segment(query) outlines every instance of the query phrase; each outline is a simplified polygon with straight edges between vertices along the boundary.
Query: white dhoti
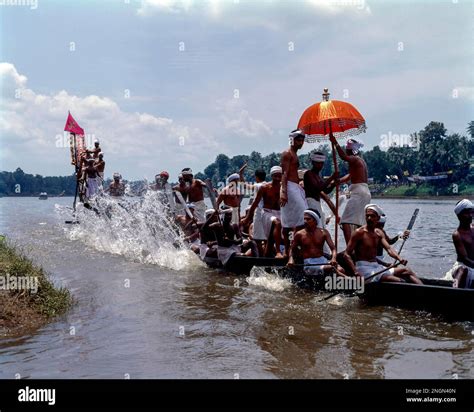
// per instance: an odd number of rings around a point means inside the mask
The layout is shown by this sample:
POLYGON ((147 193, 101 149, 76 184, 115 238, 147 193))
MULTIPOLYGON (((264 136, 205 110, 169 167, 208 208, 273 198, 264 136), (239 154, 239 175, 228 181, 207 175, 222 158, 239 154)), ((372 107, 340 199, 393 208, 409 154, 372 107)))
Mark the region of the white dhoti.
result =
POLYGON ((229 247, 226 247, 218 246, 217 250, 218 258, 224 266, 227 262, 231 257, 233 255, 236 253, 240 253, 241 249, 239 245, 233 245, 229 247))
POLYGON ((277 219, 281 219, 281 212, 280 210, 276 210, 268 209, 264 208, 262 211, 262 226, 264 235, 264 239, 267 240, 270 236, 273 222, 277 219))
POLYGON ((307 203, 304 190, 300 185, 294 182, 287 182, 287 191, 288 201, 285 206, 281 208, 281 222, 283 228, 292 228, 304 225, 304 212, 307 208, 307 203))
POLYGON ((312 266, 306 267, 304 268, 304 272, 309 275, 312 275, 317 276, 322 274, 324 265, 328 263, 328 261, 324 256, 320 256, 322 257, 304 259, 304 264, 307 265, 321 265, 319 266, 312 266))
POLYGON ((453 266, 446 274, 445 279, 454 280, 453 285, 455 288, 459 287, 458 284, 458 279, 454 279, 454 275, 456 271, 460 268, 465 268, 468 270, 467 275, 466 283, 465 284, 465 288, 469 288, 470 289, 474 288, 474 268, 471 268, 460 262, 456 261, 453 266))
POLYGON ((206 243, 202 244, 202 242, 199 247, 200 254, 200 258, 203 259, 205 258, 207 253, 209 249, 209 248, 206 243))
POLYGON ((98 192, 99 188, 98 178, 87 178, 86 193, 86 197, 90 198, 96 194, 98 192))
POLYGON ((346 223, 361 226, 365 225, 366 222, 365 217, 365 206, 371 202, 371 196, 370 191, 366 183, 359 183, 357 184, 352 184, 349 189, 350 189, 350 197, 347 203, 343 214, 341 218, 341 223, 346 223))
POLYGON ((240 223, 239 214, 239 207, 233 207, 226 205, 224 205, 228 208, 232 209, 232 217, 231 224, 238 224, 240 223))
POLYGON ((253 239, 256 240, 266 240, 267 238, 264 231, 263 226, 263 209, 259 207, 258 206, 255 210, 254 214, 253 223, 253 239))
MULTIPOLYGON (((317 210, 320 214, 321 218, 321 228, 325 229, 326 227, 326 218, 324 213, 320 202, 313 198, 307 198, 308 208, 311 209, 317 210)), ((323 248, 324 253, 328 254, 332 254, 329 247, 325 241, 323 248)))
MULTIPOLYGON (((365 279, 369 277, 382 270, 386 269, 386 267, 382 265, 377 262, 365 261, 356 261, 356 269, 365 279)), ((393 276, 394 268, 391 268, 380 274, 376 276, 369 279, 367 283, 373 282, 380 281, 384 276, 389 274, 393 276)))
POLYGON ((199 222, 203 222, 206 220, 205 217, 205 212, 207 209, 207 207, 203 199, 202 201, 197 201, 193 202, 195 206, 194 215, 197 221, 199 222))

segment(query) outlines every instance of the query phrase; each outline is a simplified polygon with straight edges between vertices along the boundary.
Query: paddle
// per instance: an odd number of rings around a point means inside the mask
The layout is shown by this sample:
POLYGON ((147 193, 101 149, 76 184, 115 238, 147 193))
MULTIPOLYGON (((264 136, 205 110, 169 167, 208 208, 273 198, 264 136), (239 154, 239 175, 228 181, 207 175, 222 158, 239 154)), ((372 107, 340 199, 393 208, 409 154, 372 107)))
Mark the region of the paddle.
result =
MULTIPOLYGON (((217 203, 214 191, 211 180, 210 179, 206 179, 205 181, 208 192, 211 202, 212 205, 215 211, 218 212, 217 205, 217 203)), ((217 214, 219 223, 222 227, 222 224, 219 213, 217 214)))
POLYGON ((187 216, 194 220, 195 219, 192 213, 188 207, 180 191, 175 191, 175 193, 178 199, 181 204, 185 209, 187 216))

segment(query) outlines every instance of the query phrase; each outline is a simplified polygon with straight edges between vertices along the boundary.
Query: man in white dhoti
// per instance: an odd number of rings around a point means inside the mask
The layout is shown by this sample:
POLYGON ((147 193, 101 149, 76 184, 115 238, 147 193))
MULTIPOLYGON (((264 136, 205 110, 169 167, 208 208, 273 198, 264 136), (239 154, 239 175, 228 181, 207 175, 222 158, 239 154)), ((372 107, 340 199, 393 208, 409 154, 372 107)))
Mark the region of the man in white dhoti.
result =
POLYGON ((341 219, 342 228, 346 244, 348 243, 354 230, 359 227, 365 225, 365 206, 371 202, 371 196, 368 184, 368 173, 367 166, 363 158, 358 155, 359 151, 363 144, 353 139, 348 139, 345 152, 338 143, 335 137, 331 133, 330 138, 331 142, 334 143, 340 158, 348 163, 349 170, 349 174, 340 179, 340 183, 345 183, 351 180, 350 192, 350 196, 341 219))
POLYGON ((459 226, 452 236, 453 242, 456 250, 457 258, 452 268, 447 274, 447 276, 451 275, 454 281, 452 287, 465 288, 474 288, 474 227, 472 224, 472 216, 474 212, 474 205, 469 199, 463 199, 457 203, 454 210, 459 222, 459 226))
POLYGON ((281 219, 285 248, 285 256, 288 256, 290 245, 290 231, 301 229, 304 225, 304 211, 308 207, 304 190, 300 185, 298 174, 299 164, 297 152, 304 144, 305 135, 302 130, 298 129, 290 133, 290 147, 282 153, 281 159, 282 177, 280 198, 281 212, 281 219))
POLYGON ((90 199, 97 193, 99 189, 98 174, 96 167, 94 165, 94 160, 95 159, 91 158, 87 160, 87 165, 83 170, 83 174, 82 178, 86 183, 86 198, 90 199))

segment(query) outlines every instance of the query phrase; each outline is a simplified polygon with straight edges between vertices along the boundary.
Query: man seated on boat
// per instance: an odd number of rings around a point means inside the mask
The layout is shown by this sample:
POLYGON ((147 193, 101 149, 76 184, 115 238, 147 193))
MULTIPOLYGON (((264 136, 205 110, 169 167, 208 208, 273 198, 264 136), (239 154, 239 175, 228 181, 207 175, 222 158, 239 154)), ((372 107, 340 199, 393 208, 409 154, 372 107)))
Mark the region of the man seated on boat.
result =
POLYGON ((224 266, 233 255, 241 255, 258 257, 258 251, 255 241, 250 241, 244 242, 240 230, 239 225, 235 224, 232 224, 232 210, 228 208, 223 210, 222 219, 222 224, 218 222, 213 223, 209 226, 214 232, 215 237, 217 241, 217 250, 218 258, 224 266))
POLYGON ((215 210, 211 208, 206 210, 205 214, 206 222, 198 223, 200 234, 200 239, 199 254, 202 260, 207 257, 217 258, 217 244, 216 237, 214 231, 210 226, 214 223, 218 223, 218 214, 215 210))
POLYGON ((250 220, 254 215, 255 210, 259 207, 260 201, 263 201, 263 207, 261 217, 264 235, 267 242, 264 254, 266 257, 271 256, 275 247, 275 257, 279 258, 283 258, 281 251, 282 231, 280 207, 280 195, 282 175, 282 168, 278 165, 271 168, 270 174, 273 181, 263 184, 258 191, 257 195, 252 204, 245 221, 250 220))
POLYGON ((351 181, 350 191, 351 195, 347 203, 341 218, 341 224, 346 244, 348 243, 352 233, 355 229, 364 225, 365 221, 364 209, 366 205, 370 203, 371 199, 371 195, 368 186, 368 174, 367 165, 364 160, 358 153, 363 144, 353 139, 348 140, 346 146, 346 150, 342 149, 335 137, 331 133, 330 140, 335 146, 338 154, 341 159, 348 163, 349 174, 340 179, 340 183, 345 183, 351 181))
MULTIPOLYGON (((383 231, 384 236, 387 241, 388 245, 393 245, 398 242, 399 239, 407 240, 410 234, 410 230, 406 230, 403 232, 401 232, 394 237, 390 238, 384 229, 386 222, 386 216, 385 214, 380 217, 379 222, 377 226, 379 229, 383 231)), ((384 261, 384 250, 382 244, 380 243, 377 249, 377 261, 381 264, 387 267, 391 265, 384 261)))
POLYGON ((181 173, 183 177, 184 183, 184 190, 180 187, 173 189, 179 191, 187 201, 195 205, 195 218, 199 221, 205 221, 205 211, 207 208, 204 201, 204 195, 203 188, 207 186, 203 181, 193 178, 193 173, 191 168, 184 168, 181 173))
POLYGON ((474 205, 469 199, 463 199, 456 204, 454 211, 459 221, 459 226, 452 236, 453 241, 456 251, 457 259, 450 272, 454 280, 453 287, 474 289, 474 227, 472 224, 472 215, 474 212, 474 205))
MULTIPOLYGON (((332 272, 334 268, 338 267, 336 259, 336 251, 335 246, 328 231, 322 227, 322 219, 319 211, 311 209, 304 210, 304 228, 295 233, 292 240, 289 259, 288 266, 294 266, 296 255, 301 256, 305 265, 315 265, 313 266, 305 267, 305 271, 315 275, 332 272), (331 260, 329 261, 324 255, 323 250, 326 243, 331 251, 331 260)), ((339 268, 341 274, 343 268, 339 268)))
POLYGON ((120 173, 116 172, 113 175, 113 181, 105 191, 107 193, 111 196, 118 197, 123 196, 125 192, 125 185, 121 181, 121 177, 120 173))
POLYGON ((184 234, 184 241, 189 242, 191 250, 198 254, 200 253, 200 233, 198 224, 195 215, 195 205, 192 203, 188 203, 187 208, 191 213, 192 217, 186 213, 183 215, 178 215, 174 218, 182 230, 184 234))
POLYGON ((368 204, 365 208, 366 224, 353 232, 348 245, 344 253, 344 257, 347 265, 356 276, 362 276, 369 282, 377 281, 386 282, 398 282, 405 281, 410 283, 423 284, 412 271, 405 267, 395 267, 388 269, 377 262, 377 250, 380 243, 390 256, 403 265, 406 265, 407 260, 400 257, 396 251, 389 245, 384 235, 383 231, 377 228, 380 218, 384 214, 381 208, 375 204, 368 204), (374 277, 371 276, 383 270, 387 270, 374 277), (356 261, 354 265, 353 254, 356 261))
POLYGON ((222 202, 226 208, 230 208, 232 212, 232 224, 239 224, 240 221, 239 212, 241 200, 241 189, 240 187, 241 177, 238 173, 234 173, 227 177, 227 184, 220 192, 216 200, 217 208, 219 208, 222 202))
POLYGON ((101 153, 100 143, 98 139, 95 139, 94 142, 94 148, 92 149, 87 149, 86 152, 87 154, 91 154, 93 159, 97 159, 99 155, 100 151, 101 153))

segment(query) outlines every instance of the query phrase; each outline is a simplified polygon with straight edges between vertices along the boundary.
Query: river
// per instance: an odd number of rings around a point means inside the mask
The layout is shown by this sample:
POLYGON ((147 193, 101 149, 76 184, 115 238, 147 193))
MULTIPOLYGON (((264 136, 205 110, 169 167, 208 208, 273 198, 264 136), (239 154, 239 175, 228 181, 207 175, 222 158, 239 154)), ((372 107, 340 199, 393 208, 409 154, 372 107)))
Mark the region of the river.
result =
MULTIPOLYGON (((357 298, 339 297, 320 303, 320 295, 301 290, 276 276, 241 278, 225 276, 207 268, 192 254, 174 249, 163 226, 151 228, 158 218, 151 209, 137 211, 123 220, 102 222, 94 216, 78 225, 63 224, 72 198, 53 198, 43 201, 33 198, 0 198, 0 231, 47 271, 57 285, 70 288, 76 303, 68 313, 40 329, 19 337, 0 338, 0 378, 70 378, 381 378, 474 378, 473 322, 448 323, 436 315, 387 307, 365 307, 357 298)), ((453 212, 454 201, 410 200, 379 200, 388 217, 386 228, 389 235, 394 235, 406 226, 415 208, 420 207, 420 213, 403 253, 418 274, 430 277, 443 277, 455 259, 451 238, 457 220, 453 212)))

